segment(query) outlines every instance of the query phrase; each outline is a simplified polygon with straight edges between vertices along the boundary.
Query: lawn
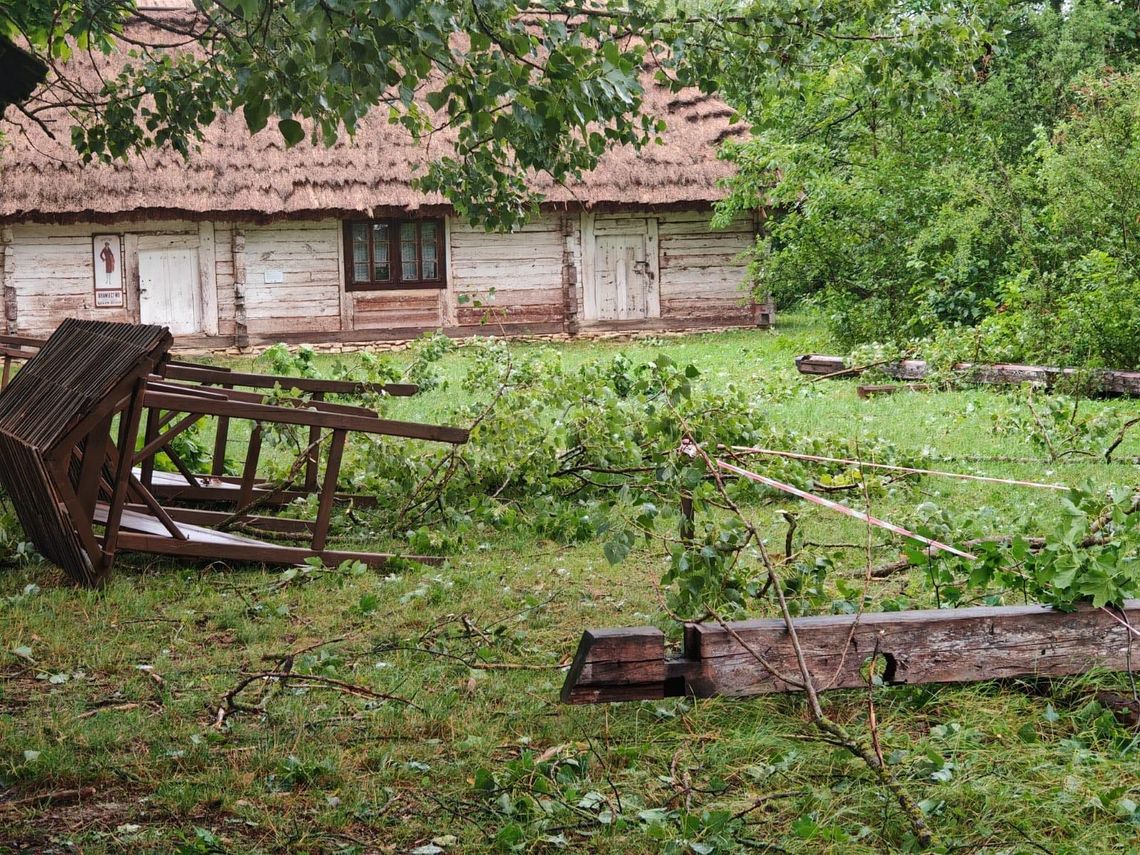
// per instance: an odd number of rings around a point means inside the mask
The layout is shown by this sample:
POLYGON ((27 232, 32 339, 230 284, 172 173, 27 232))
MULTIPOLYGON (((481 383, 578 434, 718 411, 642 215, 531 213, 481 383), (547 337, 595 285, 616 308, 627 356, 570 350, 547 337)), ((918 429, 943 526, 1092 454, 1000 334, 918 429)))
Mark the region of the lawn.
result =
MULTIPOLYGON (((663 560, 647 548, 611 566, 599 540, 571 546, 487 525, 462 536, 442 567, 410 566, 391 573, 291 573, 249 567, 189 566, 122 555, 111 583, 99 593, 68 588, 54 567, 20 560, 0 569, 0 852, 310 853, 655 852, 863 852, 907 849, 910 827, 858 759, 813 738, 803 699, 793 695, 747 700, 676 700, 574 708, 557 701, 565 667, 586 627, 668 624, 659 592, 663 560), (218 707, 245 674, 278 669, 284 660, 295 670, 367 689, 350 695, 327 684, 252 684, 238 700, 261 709, 231 715, 218 727, 218 707), (83 798, 53 804, 41 796, 84 788, 83 798)), ((1118 722, 1101 706, 1102 693, 1132 694, 1127 676, 1095 673, 1074 679, 878 689, 873 698, 885 755, 947 851, 1084 853, 1140 850, 1140 730, 1118 722)), ((570 365, 623 351, 636 363, 664 353, 701 369, 700 384, 742 386, 761 401, 763 417, 785 430, 896 447, 964 472, 1105 488, 1138 483, 1139 430, 1127 439, 1110 465, 1083 456, 1052 463, 1009 418, 1024 409, 1013 393, 990 389, 902 394, 860 401, 853 380, 804 381, 791 365, 795 354, 828 348, 809 318, 791 316, 777 332, 741 331, 623 342, 518 345, 518 350, 556 346, 570 365)), ((991 507, 990 530, 1057 516, 1057 493, 926 477, 914 487, 889 488, 873 509, 888 519, 913 520, 921 503, 934 503, 953 516, 991 507)), ((751 508, 762 528, 782 544, 781 507, 799 512, 801 530, 854 581, 864 574, 863 526, 790 501, 751 508)), ((394 417, 440 420, 455 404, 469 355, 459 347, 442 364, 448 386, 392 405, 394 417)), ((928 608, 936 596, 920 571, 876 582, 870 602, 928 608)), ((867 731, 868 692, 825 694, 827 713, 859 733, 867 731)), ((1138 402, 1089 402, 1080 411, 1140 414, 1138 402)), ((897 545, 884 544, 878 554, 897 558, 897 545)))

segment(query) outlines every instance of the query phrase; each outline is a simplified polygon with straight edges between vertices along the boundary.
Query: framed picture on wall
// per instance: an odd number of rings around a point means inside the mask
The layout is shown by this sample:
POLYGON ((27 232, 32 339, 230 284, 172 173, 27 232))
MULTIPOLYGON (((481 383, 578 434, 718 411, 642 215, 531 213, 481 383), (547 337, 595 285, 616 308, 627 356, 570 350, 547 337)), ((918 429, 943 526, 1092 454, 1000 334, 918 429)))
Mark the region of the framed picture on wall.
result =
POLYGON ((99 308, 119 308, 124 306, 124 270, 121 235, 115 234, 93 235, 92 244, 94 278, 95 306, 99 308))

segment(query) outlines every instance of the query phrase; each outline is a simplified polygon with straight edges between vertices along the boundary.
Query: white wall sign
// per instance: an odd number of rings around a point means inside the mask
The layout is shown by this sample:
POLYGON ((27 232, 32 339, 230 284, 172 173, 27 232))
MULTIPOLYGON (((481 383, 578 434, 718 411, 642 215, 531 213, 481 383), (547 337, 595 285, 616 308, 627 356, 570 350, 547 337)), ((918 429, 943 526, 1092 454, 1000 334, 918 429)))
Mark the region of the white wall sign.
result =
POLYGON ((116 234, 93 235, 92 243, 95 301, 95 306, 101 308, 116 308, 124 306, 124 267, 121 236, 116 234))
POLYGON ((264 271, 264 282, 267 284, 279 284, 284 282, 283 271, 279 270, 272 270, 268 269, 264 271))

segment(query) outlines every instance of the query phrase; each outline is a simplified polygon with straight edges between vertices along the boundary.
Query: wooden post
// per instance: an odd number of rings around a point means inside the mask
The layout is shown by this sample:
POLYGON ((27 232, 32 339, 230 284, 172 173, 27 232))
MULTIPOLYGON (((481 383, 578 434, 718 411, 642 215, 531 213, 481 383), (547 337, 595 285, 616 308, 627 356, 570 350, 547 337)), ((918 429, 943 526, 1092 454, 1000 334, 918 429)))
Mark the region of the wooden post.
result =
POLYGON ((141 378, 135 385, 126 410, 120 414, 119 428, 118 459, 115 473, 113 490, 105 524, 103 539, 104 564, 100 569, 103 574, 109 569, 113 561, 127 492, 130 482, 131 464, 133 460, 133 453, 143 409, 143 399, 146 388, 146 378, 141 378))
POLYGON ((217 337, 219 329, 218 296, 216 274, 216 262, 215 229, 212 221, 203 221, 198 224, 199 243, 198 250, 202 321, 201 330, 208 336, 217 337))
POLYGON ((580 233, 574 223, 580 219, 565 211, 561 217, 561 227, 563 238, 562 276, 564 327, 568 335, 576 335, 579 329, 578 270, 575 250, 581 248, 576 246, 580 241, 580 233))
POLYGON ((246 284, 246 239, 244 233, 239 226, 235 223, 232 236, 234 306, 234 317, 235 329, 234 342, 237 347, 244 348, 249 346, 248 322, 245 302, 246 284))
MULTIPOLYGON (((13 239, 13 229, 9 226, 0 226, 0 292, 2 292, 3 302, 4 328, 7 333, 15 333, 17 329, 17 296, 13 281, 13 273, 15 266, 15 261, 12 247, 13 239)), ((9 361, 5 360, 6 369, 9 361)))
MULTIPOLYGON (((228 445, 228 438, 229 418, 225 416, 219 416, 216 422, 215 440, 211 462, 211 474, 215 476, 221 476, 225 474, 225 457, 228 445)), ((231 385, 225 384, 221 388, 225 390, 233 389, 231 385)))
MULTIPOLYGON (((318 474, 318 464, 320 453, 319 448, 322 432, 320 426, 314 425, 310 427, 308 438, 309 448, 307 454, 305 484, 305 489, 312 491, 316 490, 318 474)), ((320 402, 324 400, 324 393, 316 392, 311 395, 313 400, 320 402)))
MULTIPOLYGON (((161 411, 156 408, 148 408, 147 412, 144 439, 145 445, 150 443, 158 436, 161 411)), ((140 465, 140 481, 148 490, 153 488, 154 458, 150 456, 143 459, 140 465)))

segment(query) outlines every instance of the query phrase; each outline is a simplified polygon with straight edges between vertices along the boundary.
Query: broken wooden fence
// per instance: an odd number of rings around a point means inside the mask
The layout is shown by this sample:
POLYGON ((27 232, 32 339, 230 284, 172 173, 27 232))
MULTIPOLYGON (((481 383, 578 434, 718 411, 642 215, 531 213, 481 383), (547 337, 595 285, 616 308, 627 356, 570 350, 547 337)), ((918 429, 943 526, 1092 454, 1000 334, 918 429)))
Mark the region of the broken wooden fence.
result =
MULTIPOLYGON (((61 566, 77 582, 93 586, 106 580, 118 548, 194 558, 293 564, 315 556, 331 563, 354 559, 377 567, 393 556, 383 553, 349 551, 328 547, 332 509, 337 500, 361 498, 338 492, 340 468, 350 432, 411 438, 457 444, 467 441, 467 430, 382 419, 364 407, 284 396, 266 404, 264 392, 239 390, 305 386, 310 395, 341 394, 362 389, 361 385, 292 378, 269 378, 167 361, 172 339, 166 328, 69 319, 45 342, 7 338, 0 342, 25 363, 0 393, 0 479, 29 538, 43 555, 61 566), (231 419, 245 420, 253 424, 240 476, 202 475, 192 472, 171 446, 172 440, 204 418, 216 418, 224 436, 231 419), (297 490, 284 490, 259 477, 262 433, 269 424, 309 428, 305 483, 297 490), (251 513, 252 509, 314 494, 319 497, 316 516, 308 520, 251 513), (233 525, 309 540, 307 547, 268 543, 227 529, 233 525), (236 505, 235 511, 163 505, 154 490, 161 485, 169 501, 236 505), (169 456, 178 470, 164 485, 154 464, 159 453, 169 456), (323 468, 316 450, 328 442, 323 468)), ((410 395, 414 386, 365 389, 410 395)), ((225 442, 215 446, 214 467, 224 458, 225 442)))
MULTIPOLYGON (((964 379, 984 384, 1005 385, 1033 383, 1052 388, 1065 379, 1101 394, 1134 397, 1140 397, 1140 371, 1097 369, 1080 369, 1000 363, 994 364, 957 363, 952 370, 964 379)), ((864 369, 845 367, 843 357, 815 354, 797 356, 794 363, 801 374, 819 377, 851 377, 860 375, 864 369)), ((874 366, 895 380, 920 381, 928 375, 928 366, 924 360, 910 359, 874 366)))
MULTIPOLYGON (((1140 601, 1132 600, 1119 610, 1084 606, 1068 613, 1041 606, 980 607, 796 618, 796 632, 816 690, 867 687, 872 659, 884 685, 969 682, 1014 677, 1060 677, 1101 669, 1115 671, 1138 670, 1133 655, 1140 655, 1140 639, 1134 626, 1140 626, 1140 601)), ((671 696, 740 697, 801 690, 803 683, 787 626, 781 618, 734 622, 686 624, 681 653, 666 655, 664 634, 655 626, 585 631, 562 689, 562 701, 575 704, 658 699, 671 696)))

